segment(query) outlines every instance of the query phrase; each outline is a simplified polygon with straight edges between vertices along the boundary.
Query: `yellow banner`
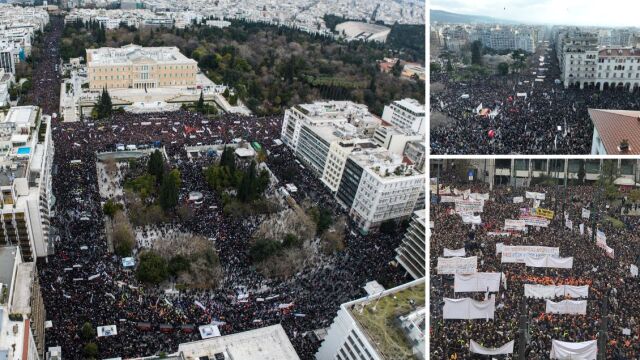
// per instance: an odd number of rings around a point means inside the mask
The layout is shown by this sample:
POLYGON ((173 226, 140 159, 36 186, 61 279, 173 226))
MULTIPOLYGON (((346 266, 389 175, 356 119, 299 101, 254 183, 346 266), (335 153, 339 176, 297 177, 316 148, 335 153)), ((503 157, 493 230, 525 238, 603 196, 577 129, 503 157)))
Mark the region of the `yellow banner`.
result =
POLYGON ((536 208, 535 211, 535 216, 537 216, 545 218, 551 220, 554 218, 554 211, 546 209, 540 208, 536 208))

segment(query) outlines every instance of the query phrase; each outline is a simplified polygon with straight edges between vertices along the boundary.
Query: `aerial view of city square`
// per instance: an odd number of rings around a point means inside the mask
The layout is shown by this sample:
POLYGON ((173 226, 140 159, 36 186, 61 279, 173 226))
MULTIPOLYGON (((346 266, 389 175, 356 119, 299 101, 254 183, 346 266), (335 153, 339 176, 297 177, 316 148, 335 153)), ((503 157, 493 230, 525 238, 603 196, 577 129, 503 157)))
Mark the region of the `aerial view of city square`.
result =
POLYGON ((433 0, 430 4, 430 90, 430 144, 432 154, 570 154, 619 155, 640 154, 640 125, 637 120, 640 115, 640 29, 634 14, 640 9, 637 3, 617 0, 605 3, 597 1, 459 1, 433 0))
POLYGON ((427 157, 425 99, 427 5, 422 0, 297 0, 275 1, 218 0, 0 0, 0 326, 0 360, 125 359, 236 360, 427 359, 426 248, 427 157))

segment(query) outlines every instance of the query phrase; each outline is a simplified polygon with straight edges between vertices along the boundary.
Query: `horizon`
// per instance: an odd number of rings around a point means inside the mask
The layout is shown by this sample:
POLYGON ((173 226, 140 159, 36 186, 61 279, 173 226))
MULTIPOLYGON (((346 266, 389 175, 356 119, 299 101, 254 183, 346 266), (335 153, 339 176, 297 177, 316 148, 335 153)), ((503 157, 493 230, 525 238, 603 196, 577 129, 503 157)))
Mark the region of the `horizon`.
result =
POLYGON ((603 27, 617 28, 632 27, 638 27, 638 23, 635 15, 640 11, 640 3, 629 2, 622 0, 613 0, 607 3, 607 6, 603 6, 593 0, 580 1, 576 0, 561 1, 555 0, 544 0, 535 3, 525 0, 508 1, 504 0, 480 0, 476 1, 458 0, 433 0, 430 5, 430 10, 439 10, 467 16, 482 16, 524 24, 539 25, 557 25, 603 27))

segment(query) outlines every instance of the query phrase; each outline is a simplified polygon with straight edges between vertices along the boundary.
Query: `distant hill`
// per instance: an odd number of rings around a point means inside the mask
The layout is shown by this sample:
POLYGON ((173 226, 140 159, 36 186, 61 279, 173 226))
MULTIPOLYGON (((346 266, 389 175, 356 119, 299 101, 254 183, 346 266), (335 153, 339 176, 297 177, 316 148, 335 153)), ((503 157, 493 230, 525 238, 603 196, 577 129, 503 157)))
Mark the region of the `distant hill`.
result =
POLYGON ((430 22, 455 23, 485 23, 508 24, 517 24, 520 23, 515 21, 509 20, 501 19, 485 16, 473 15, 459 14, 445 11, 441 10, 430 10, 430 22))

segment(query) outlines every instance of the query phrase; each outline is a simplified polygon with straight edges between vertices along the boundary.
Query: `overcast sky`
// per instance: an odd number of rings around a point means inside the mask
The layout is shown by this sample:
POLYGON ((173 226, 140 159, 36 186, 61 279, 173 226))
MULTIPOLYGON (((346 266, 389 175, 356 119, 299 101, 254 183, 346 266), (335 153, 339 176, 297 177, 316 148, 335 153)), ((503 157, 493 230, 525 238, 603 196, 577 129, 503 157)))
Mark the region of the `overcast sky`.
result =
POLYGON ((443 10, 462 14, 479 15, 512 20, 528 23, 560 24, 571 25, 622 26, 640 26, 638 18, 640 11, 640 1, 630 0, 431 0, 431 9, 443 10))

